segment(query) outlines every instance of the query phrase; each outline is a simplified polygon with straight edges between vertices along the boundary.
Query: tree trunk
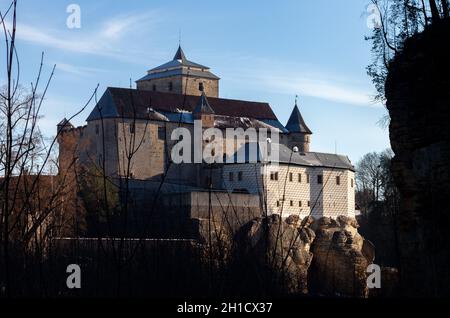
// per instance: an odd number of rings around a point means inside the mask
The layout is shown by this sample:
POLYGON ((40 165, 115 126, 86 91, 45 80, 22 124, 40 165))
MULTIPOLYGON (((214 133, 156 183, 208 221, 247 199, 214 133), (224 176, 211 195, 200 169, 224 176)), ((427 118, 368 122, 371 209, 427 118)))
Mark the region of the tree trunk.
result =
POLYGON ((428 26, 428 18, 426 8, 425 1, 423 0, 421 0, 422 6, 422 10, 424 17, 425 25, 428 26))
POLYGON ((448 18, 449 16, 449 5, 448 0, 441 0, 442 9, 444 18, 448 18))
POLYGON ((429 0, 432 17, 432 23, 434 24, 439 22, 440 18, 440 14, 436 3, 435 0, 429 0))

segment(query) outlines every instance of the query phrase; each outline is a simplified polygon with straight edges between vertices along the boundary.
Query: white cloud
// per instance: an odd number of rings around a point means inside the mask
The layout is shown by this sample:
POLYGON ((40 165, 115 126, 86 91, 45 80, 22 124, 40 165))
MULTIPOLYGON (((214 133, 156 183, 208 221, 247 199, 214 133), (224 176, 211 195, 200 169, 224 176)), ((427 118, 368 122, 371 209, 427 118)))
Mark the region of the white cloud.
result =
POLYGON ((263 77, 262 81, 265 86, 273 88, 280 92, 293 94, 298 93, 305 96, 320 98, 326 100, 354 105, 371 106, 379 106, 373 102, 372 98, 367 91, 351 87, 346 83, 341 83, 320 78, 296 77, 271 76, 267 77, 263 77))
POLYGON ((80 66, 75 65, 61 62, 55 62, 57 71, 59 70, 68 73, 81 76, 87 76, 93 74, 95 74, 101 72, 107 72, 107 70, 96 68, 95 68, 80 66))
MULTIPOLYGON (((130 56, 130 46, 122 47, 121 39, 128 35, 134 35, 141 31, 149 32, 155 29, 154 25, 160 21, 160 15, 152 11, 139 14, 133 14, 117 16, 103 22, 102 26, 95 31, 75 32, 69 29, 60 31, 53 30, 21 23, 17 23, 17 28, 16 35, 19 40, 37 44, 41 46, 58 49, 69 52, 96 55, 139 64, 145 64, 145 61, 140 59, 135 56, 130 56), (122 53, 127 52, 128 54, 122 53)), ((7 28, 11 30, 11 25, 7 23, 7 28)), ((123 45, 128 45, 128 42, 123 45)))
POLYGON ((157 17, 154 12, 149 12, 141 14, 120 16, 110 20, 105 23, 100 33, 104 37, 110 39, 117 39, 129 32, 144 25, 148 25, 149 23, 153 23, 157 21, 157 17))
MULTIPOLYGON (((307 64, 299 64, 282 62, 260 57, 256 58, 238 57, 240 60, 240 64, 246 66, 235 69, 230 69, 229 65, 234 65, 230 62, 224 62, 225 74, 222 74, 222 78, 239 83, 239 86, 251 87, 256 90, 260 90, 293 95, 297 94, 345 104, 370 107, 381 107, 381 104, 373 102, 373 89, 368 78, 367 83, 361 83, 346 75, 323 70, 323 67, 307 64)), ((223 61, 227 60, 227 57, 222 57, 223 61)), ((235 56, 232 60, 236 60, 235 56)))

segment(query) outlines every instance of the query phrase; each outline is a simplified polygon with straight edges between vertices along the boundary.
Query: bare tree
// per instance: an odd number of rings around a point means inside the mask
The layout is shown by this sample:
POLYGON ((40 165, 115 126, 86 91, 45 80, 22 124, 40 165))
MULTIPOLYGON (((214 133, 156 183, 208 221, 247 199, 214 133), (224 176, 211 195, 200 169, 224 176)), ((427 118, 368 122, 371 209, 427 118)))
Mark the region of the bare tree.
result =
MULTIPOLYGON (((0 174, 0 244, 1 248, 0 287, 8 297, 23 292, 24 282, 19 281, 27 267, 26 263, 33 255, 35 264, 41 264, 40 259, 43 255, 46 241, 59 225, 56 222, 56 215, 64 215, 61 210, 61 197, 67 190, 64 173, 57 176, 48 173, 55 170, 55 149, 57 136, 49 140, 41 134, 38 125, 44 100, 55 70, 55 64, 49 77, 43 83, 41 76, 44 65, 44 55, 42 54, 38 73, 35 80, 28 88, 20 85, 20 61, 16 46, 17 6, 17 0, 13 0, 5 10, 0 11, 0 24, 4 39, 5 65, 5 82, 0 93, 0 174), (15 285, 17 281, 21 286, 15 285)), ((72 117, 78 115, 87 105, 72 117)))

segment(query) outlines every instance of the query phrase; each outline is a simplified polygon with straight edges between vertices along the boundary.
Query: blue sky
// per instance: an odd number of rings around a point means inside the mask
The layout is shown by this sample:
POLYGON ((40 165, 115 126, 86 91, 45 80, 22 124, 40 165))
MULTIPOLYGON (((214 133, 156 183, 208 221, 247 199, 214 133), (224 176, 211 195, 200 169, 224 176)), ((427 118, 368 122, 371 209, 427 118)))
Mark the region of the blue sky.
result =
MULTIPOLYGON (((18 49, 21 62, 21 83, 26 86, 35 80, 41 52, 45 52, 44 73, 48 75, 53 64, 58 65, 43 107, 41 123, 44 132, 50 136, 56 133, 55 125, 59 120, 76 112, 88 99, 96 85, 100 83, 99 96, 108 86, 129 87, 129 83, 145 75, 147 70, 171 59, 177 49, 180 29, 182 46, 189 60, 209 66, 214 73, 221 77, 220 88, 221 97, 269 102, 282 123, 286 123, 294 103, 294 97, 298 93, 301 112, 313 132, 312 151, 334 152, 336 142, 338 153, 347 154, 354 163, 364 154, 371 151, 379 151, 389 147, 388 130, 378 127, 377 122, 385 113, 383 106, 371 102, 375 91, 364 69, 370 61, 370 45, 363 37, 371 32, 367 25, 367 0, 223 1, 165 1, 153 0, 115 1, 111 0, 79 1, 18 0, 18 49), (65 23, 69 14, 65 9, 73 2, 81 7, 81 29, 69 29, 65 23)), ((73 122, 78 125, 83 124, 93 104, 73 122)), ((5 8, 8 1, 0 0, 1 10, 5 8)))

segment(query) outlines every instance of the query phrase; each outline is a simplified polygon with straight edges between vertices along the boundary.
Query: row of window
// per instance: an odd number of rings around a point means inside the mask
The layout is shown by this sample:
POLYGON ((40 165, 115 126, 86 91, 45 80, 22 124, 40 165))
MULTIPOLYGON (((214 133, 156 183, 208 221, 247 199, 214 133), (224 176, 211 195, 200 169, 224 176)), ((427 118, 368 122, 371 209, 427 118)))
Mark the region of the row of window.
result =
MULTIPOLYGON (((241 171, 240 170, 237 174, 237 179, 238 181, 242 181, 243 177, 243 172, 241 171)), ((234 172, 229 172, 229 180, 230 182, 234 181, 234 174, 235 176, 234 172)))
MULTIPOLYGON (((279 179, 279 173, 277 172, 271 172, 270 175, 270 180, 278 181, 279 179)), ((323 175, 317 175, 317 183, 319 184, 323 184, 323 175)), ((340 176, 336 176, 336 185, 341 185, 341 178, 340 176)), ((229 176, 229 181, 234 181, 234 173, 230 171, 229 176)), ((302 181, 302 174, 298 172, 297 179, 300 184, 302 181)), ((293 172, 289 173, 289 182, 293 182, 293 172)), ((242 181, 242 171, 241 171, 239 172, 238 173, 238 181, 242 181)), ((305 173, 306 177, 306 183, 310 183, 310 175, 305 173)), ((352 178, 351 180, 351 187, 353 188, 354 184, 354 180, 352 178)))
MULTIPOLYGON (((278 181, 279 180, 279 176, 278 172, 271 172, 270 176, 270 180, 278 181)), ((323 175, 317 175, 317 184, 323 184, 323 175)), ((297 176, 297 180, 300 184, 302 181, 302 174, 298 172, 297 176)), ((289 182, 293 182, 294 178, 294 175, 291 171, 289 174, 289 182)), ((341 178, 340 176, 336 176, 336 185, 341 185, 341 178)), ((305 174, 306 178, 306 183, 310 183, 310 176, 309 174, 305 174)), ((353 187, 353 179, 351 179, 351 187, 353 187)))
MULTIPOLYGON (((201 82, 200 82, 198 87, 199 91, 203 91, 204 89, 204 84, 201 82)), ((169 91, 173 91, 173 82, 169 82, 168 85, 168 89, 169 91)), ((156 84, 153 84, 152 86, 152 90, 155 91, 157 90, 157 88, 156 84)))
MULTIPOLYGON (((280 200, 277 200, 276 205, 277 203, 277 207, 280 207, 281 205, 280 200)), ((290 206, 293 207, 294 205, 294 201, 292 200, 290 200, 290 206)), ((298 201, 298 207, 302 207, 302 201, 298 201)), ((307 206, 310 207, 310 202, 308 199, 307 204, 307 206)))

